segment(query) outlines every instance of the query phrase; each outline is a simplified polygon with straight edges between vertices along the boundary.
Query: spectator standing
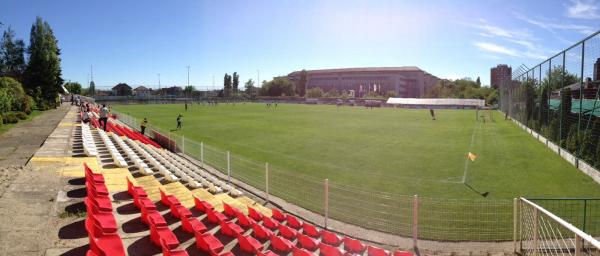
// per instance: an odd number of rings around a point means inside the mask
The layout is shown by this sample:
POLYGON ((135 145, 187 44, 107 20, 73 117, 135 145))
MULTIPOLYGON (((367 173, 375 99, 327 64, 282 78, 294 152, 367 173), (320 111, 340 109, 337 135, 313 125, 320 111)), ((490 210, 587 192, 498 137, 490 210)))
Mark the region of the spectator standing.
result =
POLYGON ((183 115, 179 114, 177 118, 177 130, 180 130, 182 127, 182 119, 183 115))
POLYGON ((103 104, 102 107, 99 112, 100 117, 99 120, 99 124, 104 126, 103 127, 104 131, 106 131, 107 121, 108 121, 109 111, 105 104, 103 104))
POLYGON ((145 134, 145 130, 148 123, 147 118, 144 118, 143 120, 140 129, 141 127, 141 134, 143 135, 145 134))

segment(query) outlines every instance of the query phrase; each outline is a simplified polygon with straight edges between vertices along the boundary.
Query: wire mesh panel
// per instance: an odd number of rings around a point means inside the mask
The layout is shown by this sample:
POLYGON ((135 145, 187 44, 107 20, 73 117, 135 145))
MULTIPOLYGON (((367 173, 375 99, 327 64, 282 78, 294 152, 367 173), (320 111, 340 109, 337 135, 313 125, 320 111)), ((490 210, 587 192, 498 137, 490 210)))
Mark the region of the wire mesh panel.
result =
POLYGON ((480 200, 425 198, 419 198, 419 237, 436 240, 456 240, 489 241, 508 240, 512 239, 513 225, 513 204, 512 200, 480 200))
POLYGON ((552 198, 546 198, 542 199, 528 199, 532 202, 544 208, 578 228, 591 235, 596 237, 600 236, 600 198, 581 198, 583 199, 574 198, 556 199, 552 198))
POLYGON ((599 253, 600 243, 592 237, 546 209, 525 199, 521 198, 519 202, 519 239, 520 243, 519 250, 524 255, 538 255, 542 254, 553 255, 596 255, 599 253))

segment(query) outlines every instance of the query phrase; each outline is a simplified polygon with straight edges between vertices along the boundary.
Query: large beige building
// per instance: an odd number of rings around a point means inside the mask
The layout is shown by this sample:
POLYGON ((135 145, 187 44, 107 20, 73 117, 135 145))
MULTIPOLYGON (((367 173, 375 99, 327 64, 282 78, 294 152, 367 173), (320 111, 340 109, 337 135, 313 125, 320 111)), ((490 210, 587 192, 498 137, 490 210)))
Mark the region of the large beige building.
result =
MULTIPOLYGON (((411 97, 416 98, 424 96, 427 89, 435 85, 439 78, 428 73, 416 67, 410 66, 404 67, 373 67, 311 70, 307 70, 307 80, 306 89, 319 87, 325 91, 328 91, 334 88, 339 91, 348 91, 353 90, 356 97, 360 97, 372 91, 383 94, 389 91, 395 91, 399 97, 411 97)), ((298 85, 301 78, 301 71, 294 71, 286 77, 298 85)))

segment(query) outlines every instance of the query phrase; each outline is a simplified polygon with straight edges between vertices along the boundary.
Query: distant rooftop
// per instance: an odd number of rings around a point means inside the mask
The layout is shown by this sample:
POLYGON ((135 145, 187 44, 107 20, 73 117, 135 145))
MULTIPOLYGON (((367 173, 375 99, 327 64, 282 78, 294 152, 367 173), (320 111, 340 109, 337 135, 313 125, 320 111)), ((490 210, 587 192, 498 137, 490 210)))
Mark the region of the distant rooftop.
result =
MULTIPOLYGON (((408 71, 422 71, 428 74, 430 74, 415 66, 404 66, 402 67, 371 67, 351 68, 347 68, 327 69, 307 70, 307 72, 315 74, 316 73, 326 73, 349 72, 373 72, 408 71)), ((296 71, 289 74, 289 76, 296 75, 302 71, 296 71)))

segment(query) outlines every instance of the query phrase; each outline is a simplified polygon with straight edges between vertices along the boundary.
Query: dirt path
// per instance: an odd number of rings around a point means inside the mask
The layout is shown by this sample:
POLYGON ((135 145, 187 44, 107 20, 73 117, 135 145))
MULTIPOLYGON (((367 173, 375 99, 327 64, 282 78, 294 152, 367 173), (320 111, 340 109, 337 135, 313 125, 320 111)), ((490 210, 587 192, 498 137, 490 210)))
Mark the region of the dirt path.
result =
POLYGON ((20 123, 5 133, 0 136, 0 167, 19 166, 24 166, 27 162, 40 147, 64 117, 72 106, 66 104, 57 109, 50 110, 28 122, 20 123))

